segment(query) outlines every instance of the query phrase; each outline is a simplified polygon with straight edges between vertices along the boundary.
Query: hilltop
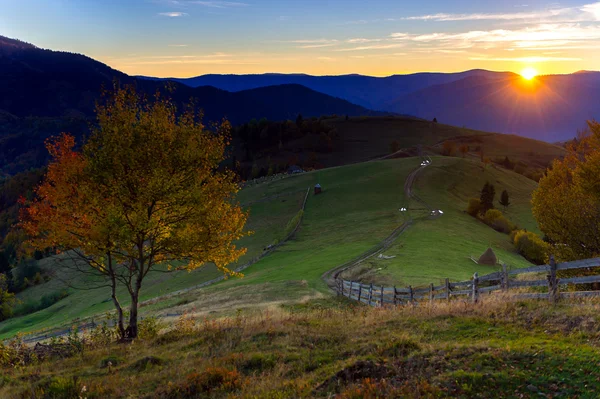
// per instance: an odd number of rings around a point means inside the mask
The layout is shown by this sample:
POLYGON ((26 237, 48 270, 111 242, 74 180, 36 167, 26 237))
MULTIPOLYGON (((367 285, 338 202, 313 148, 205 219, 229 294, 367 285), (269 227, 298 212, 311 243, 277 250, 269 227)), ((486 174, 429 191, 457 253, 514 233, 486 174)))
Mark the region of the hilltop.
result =
POLYGON ((273 129, 274 138, 269 137, 270 129, 264 129, 268 136, 252 137, 252 143, 238 141, 235 154, 237 159, 249 169, 254 163, 266 171, 270 165, 287 164, 293 158, 297 164, 313 167, 327 167, 344 165, 389 157, 404 157, 417 155, 419 150, 434 154, 442 154, 445 141, 452 141, 455 155, 459 155, 459 147, 464 144, 470 148, 466 156, 473 159, 481 158, 481 150, 484 156, 494 162, 504 160, 506 156, 514 163, 522 162, 523 166, 532 170, 542 171, 549 166, 553 159, 561 157, 566 153, 564 147, 519 136, 487 132, 449 125, 441 118, 437 123, 419 118, 404 116, 374 116, 370 117, 331 117, 321 118, 322 123, 331 127, 329 134, 332 139, 328 146, 314 145, 320 139, 319 134, 310 134, 306 137, 285 141, 278 146, 279 129, 273 129), (261 149, 249 160, 245 150, 250 144, 261 149))

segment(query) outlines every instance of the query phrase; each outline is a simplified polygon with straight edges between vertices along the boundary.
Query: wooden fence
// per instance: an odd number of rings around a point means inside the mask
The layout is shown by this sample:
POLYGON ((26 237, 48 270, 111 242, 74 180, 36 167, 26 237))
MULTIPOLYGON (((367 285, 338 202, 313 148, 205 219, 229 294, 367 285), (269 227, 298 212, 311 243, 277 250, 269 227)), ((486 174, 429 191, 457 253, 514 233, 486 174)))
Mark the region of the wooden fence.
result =
POLYGON ((552 302, 556 302, 560 298, 600 296, 600 290, 590 291, 561 291, 560 286, 579 284, 600 283, 600 274, 557 279, 557 271, 567 270, 588 269, 595 267, 600 267, 600 258, 589 259, 562 263, 556 263, 552 256, 549 264, 518 269, 509 270, 505 264, 500 271, 479 277, 476 272, 471 280, 458 282, 451 282, 447 277, 442 285, 431 284, 427 287, 414 288, 410 286, 403 288, 378 286, 340 279, 336 279, 336 290, 338 294, 372 306, 380 306, 440 300, 449 300, 453 297, 464 297, 476 303, 482 295, 497 291, 508 292, 512 289, 527 287, 547 287, 547 292, 514 292, 514 298, 530 298, 547 299, 552 302), (533 280, 514 279, 514 276, 525 274, 538 273, 548 272, 545 279, 533 280))

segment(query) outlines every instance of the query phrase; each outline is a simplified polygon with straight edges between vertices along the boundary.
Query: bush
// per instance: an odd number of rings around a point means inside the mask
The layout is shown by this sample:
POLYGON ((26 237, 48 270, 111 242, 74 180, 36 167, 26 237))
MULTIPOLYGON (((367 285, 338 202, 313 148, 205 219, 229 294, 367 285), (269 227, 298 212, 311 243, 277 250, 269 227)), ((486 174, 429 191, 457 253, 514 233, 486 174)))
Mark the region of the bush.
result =
POLYGON ((467 213, 472 216, 475 217, 480 213, 481 207, 481 203, 480 199, 476 198, 471 198, 469 201, 467 209, 467 213))
POLYGON ((521 162, 520 162, 516 164, 514 168, 514 172, 519 173, 517 174, 525 175, 525 174, 527 171, 527 165, 521 162))
POLYGON ((67 290, 62 290, 53 293, 42 296, 39 301, 31 300, 23 303, 19 307, 15 309, 14 313, 16 316, 20 316, 30 314, 47 308, 65 298, 69 295, 67 290))
POLYGON ((487 210, 483 218, 484 222, 489 225, 491 226, 497 219, 503 218, 502 212, 496 209, 491 209, 487 210))
POLYGON ((20 264, 15 268, 11 271, 13 282, 13 286, 19 290, 23 290, 33 285, 33 282, 36 278, 36 274, 43 272, 36 262, 30 261, 25 261, 20 264))
POLYGON ((283 234, 282 240, 286 238, 293 232, 303 216, 304 211, 301 208, 292 219, 287 224, 283 234))
POLYGON ((502 217, 496 219, 490 226, 496 230, 497 231, 503 233, 508 234, 517 229, 517 226, 512 223, 507 219, 503 216, 500 216, 502 217))
POLYGON ((518 252, 524 257, 531 262, 538 265, 545 264, 548 258, 549 245, 545 242, 537 235, 534 233, 523 230, 515 231, 511 236, 513 237, 513 242, 518 252))
POLYGON ((442 154, 446 156, 453 156, 455 153, 456 149, 456 145, 454 142, 450 141, 445 141, 443 144, 442 150, 442 154))
POLYGON ((508 220, 499 210, 495 209, 489 209, 485 214, 483 218, 484 223, 491 227, 497 231, 508 234, 517 229, 517 226, 508 220))
POLYGON ((543 170, 537 169, 533 169, 535 170, 529 170, 525 172, 524 176, 528 178, 537 182, 539 182, 543 176, 543 170))
POLYGON ((158 318, 151 316, 152 317, 147 317, 141 320, 138 324, 138 335, 140 339, 153 339, 157 337, 159 332, 163 327, 162 323, 159 322, 158 318))

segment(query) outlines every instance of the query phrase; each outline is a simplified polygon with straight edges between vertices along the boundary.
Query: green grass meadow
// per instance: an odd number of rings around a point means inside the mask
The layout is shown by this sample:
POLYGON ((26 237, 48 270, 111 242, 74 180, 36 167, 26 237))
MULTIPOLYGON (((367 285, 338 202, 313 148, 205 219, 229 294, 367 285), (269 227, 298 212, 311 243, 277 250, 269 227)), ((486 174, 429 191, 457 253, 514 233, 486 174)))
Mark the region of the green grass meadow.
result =
MULTIPOLYGON (((246 228, 255 233, 239 241, 239 245, 248 248, 248 252, 233 268, 260 254, 266 246, 282 240, 287 226, 300 209, 308 188, 320 183, 324 189, 320 195, 309 194, 301 226, 293 239, 278 247, 275 251, 244 271, 244 277, 231 279, 175 297, 157 301, 141 309, 143 314, 190 309, 198 313, 227 309, 330 295, 321 277, 323 273, 349 261, 378 244, 406 220, 407 216, 398 209, 409 202, 404 196, 404 182, 408 174, 420 164, 419 158, 404 158, 343 166, 306 173, 245 188, 238 195, 239 202, 249 204, 250 217, 246 228)), ((478 197, 482 185, 488 180, 496 186, 497 198, 503 189, 510 191, 512 204, 507 211, 507 217, 520 226, 536 231, 536 227, 529 208, 528 200, 536 183, 512 172, 491 167, 483 168, 479 162, 457 158, 435 157, 432 165, 424 169, 415 182, 414 191, 432 206, 444 210, 444 216, 431 220, 420 210, 411 211, 413 223, 384 254, 397 256, 389 260, 370 259, 362 266, 375 270, 375 281, 398 285, 428 284, 448 277, 454 280, 467 279, 477 270, 481 275, 493 270, 489 267, 481 267, 470 261, 469 256, 479 256, 490 244, 501 260, 513 267, 527 266, 528 262, 514 252, 507 235, 499 233, 466 214, 464 210, 470 197, 478 197)), ((107 288, 92 290, 69 289, 70 295, 46 309, 0 323, 0 338, 9 337, 18 331, 25 332, 66 325, 77 319, 98 315, 113 309, 107 288)), ((192 272, 160 273, 149 275, 142 290, 142 300, 147 300, 200 284, 219 276, 219 272, 211 265, 192 272)), ((64 288, 64 278, 74 285, 92 284, 91 278, 66 272, 53 257, 41 261, 43 267, 55 269, 61 277, 28 289, 18 295, 21 301, 30 301, 64 288)), ((128 304, 126 293, 119 291, 122 303, 128 304)))

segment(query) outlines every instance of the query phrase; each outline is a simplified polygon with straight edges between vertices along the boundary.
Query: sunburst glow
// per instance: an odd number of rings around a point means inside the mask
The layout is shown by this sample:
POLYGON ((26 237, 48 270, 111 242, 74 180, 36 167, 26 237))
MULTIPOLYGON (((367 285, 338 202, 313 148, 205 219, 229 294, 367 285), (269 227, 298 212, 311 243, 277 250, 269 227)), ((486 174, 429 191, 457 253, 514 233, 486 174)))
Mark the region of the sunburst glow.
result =
POLYGON ((538 74, 537 70, 531 67, 527 67, 520 72, 521 76, 527 80, 530 80, 536 77, 538 74))

